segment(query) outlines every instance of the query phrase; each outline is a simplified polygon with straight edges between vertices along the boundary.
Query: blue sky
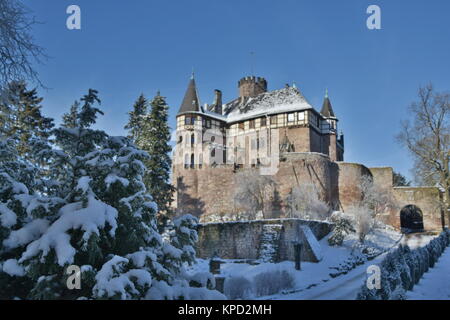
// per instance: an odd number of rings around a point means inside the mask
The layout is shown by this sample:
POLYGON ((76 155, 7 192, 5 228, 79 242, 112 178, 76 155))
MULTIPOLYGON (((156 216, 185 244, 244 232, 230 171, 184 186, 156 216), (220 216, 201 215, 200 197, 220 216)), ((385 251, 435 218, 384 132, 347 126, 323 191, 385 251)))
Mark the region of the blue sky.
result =
POLYGON ((368 166, 392 166, 407 176, 412 165, 409 155, 394 140, 400 121, 407 116, 407 107, 415 98, 419 86, 432 82, 438 90, 450 90, 450 23, 448 19, 450 2, 445 0, 400 0, 394 1, 366 0, 220 0, 161 1, 133 0, 126 1, 104 0, 25 0, 41 23, 33 29, 36 41, 45 48, 50 58, 46 64, 38 67, 42 80, 51 90, 40 90, 45 99, 44 112, 58 120, 71 104, 90 88, 99 90, 105 116, 99 120, 98 126, 111 134, 123 135, 128 112, 141 91, 151 98, 159 89, 170 105, 170 125, 174 127, 175 116, 184 94, 191 71, 194 66, 201 102, 212 102, 214 89, 222 89, 225 101, 235 98, 237 94, 237 81, 251 72, 250 52, 254 52, 254 73, 267 79, 270 90, 281 88, 286 83, 295 82, 306 97, 316 108, 320 109, 325 89, 329 89, 330 98, 346 139, 345 161, 362 163, 368 166), (366 8, 372 4, 380 5, 382 15, 382 30, 368 30, 366 26, 366 8), (66 26, 66 9, 71 3, 81 7, 82 30, 68 30, 66 26))

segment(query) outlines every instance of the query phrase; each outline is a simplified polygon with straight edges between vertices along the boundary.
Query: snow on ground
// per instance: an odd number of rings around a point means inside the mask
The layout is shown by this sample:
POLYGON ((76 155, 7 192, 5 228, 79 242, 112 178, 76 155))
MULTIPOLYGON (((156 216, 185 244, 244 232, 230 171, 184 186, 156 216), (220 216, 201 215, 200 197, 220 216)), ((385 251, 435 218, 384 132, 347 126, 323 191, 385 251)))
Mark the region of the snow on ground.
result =
POLYGON ((402 244, 407 245, 412 249, 416 249, 417 248, 426 246, 430 241, 436 237, 436 235, 426 234, 422 234, 418 233, 420 234, 414 234, 406 235, 402 240, 402 244))
MULTIPOLYGON (((250 264, 243 261, 223 260, 226 262, 221 265, 221 276, 227 277, 244 277, 251 281, 257 275, 263 272, 270 271, 288 271, 293 277, 295 281, 294 287, 284 292, 270 296, 260 297, 252 297, 256 299, 279 299, 283 300, 294 299, 343 299, 347 298, 354 299, 352 295, 356 289, 360 288, 366 276, 366 270, 368 265, 374 264, 381 260, 383 255, 380 256, 374 260, 366 262, 334 278, 329 274, 337 271, 333 268, 354 260, 354 256, 361 256, 361 251, 356 234, 353 234, 348 236, 341 247, 335 247, 329 246, 327 241, 328 236, 319 241, 323 258, 320 263, 302 262, 300 271, 295 270, 295 264, 291 261, 284 261, 280 263, 270 263, 250 264), (335 286, 347 286, 349 294, 343 291, 339 293, 335 291, 338 296, 328 295, 323 293, 331 291, 335 286)), ((402 239, 402 235, 389 227, 384 229, 375 229, 372 233, 367 236, 366 245, 375 251, 381 253, 400 244, 402 239)), ((198 259, 198 263, 191 268, 190 272, 208 271, 209 267, 209 260, 198 259)))
POLYGON ((407 300, 450 300, 450 248, 447 247, 443 254, 433 268, 430 268, 428 272, 424 274, 423 278, 420 281, 413 289, 413 291, 407 293, 407 300))

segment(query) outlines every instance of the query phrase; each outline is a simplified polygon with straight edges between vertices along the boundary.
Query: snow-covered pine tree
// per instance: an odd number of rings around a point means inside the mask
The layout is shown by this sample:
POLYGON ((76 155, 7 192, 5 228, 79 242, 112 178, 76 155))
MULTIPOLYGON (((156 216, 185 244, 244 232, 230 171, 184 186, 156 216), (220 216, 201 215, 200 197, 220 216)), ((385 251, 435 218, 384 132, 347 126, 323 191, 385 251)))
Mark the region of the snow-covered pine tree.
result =
POLYGON ((136 142, 140 141, 140 137, 143 131, 143 117, 147 112, 147 107, 148 103, 144 95, 142 93, 138 98, 133 106, 133 110, 127 114, 130 116, 128 122, 124 128, 129 132, 128 136, 132 141, 136 142))
POLYGON ((1 289, 0 299, 25 298, 33 285, 32 280, 26 276, 25 269, 18 263, 25 245, 42 235, 48 227, 50 219, 54 217, 62 203, 62 199, 41 196, 36 192, 40 182, 35 178, 37 170, 21 159, 17 152, 15 139, 2 139, 0 143, 0 266, 0 285, 1 289))
POLYGON ((173 221, 174 228, 170 241, 173 246, 181 250, 182 254, 181 258, 183 262, 187 262, 190 266, 195 262, 195 244, 198 240, 198 236, 196 231, 198 223, 198 219, 191 215, 187 214, 177 218, 173 221))
POLYGON ((171 215, 172 211, 170 205, 173 199, 174 188, 170 182, 170 178, 171 162, 170 153, 172 149, 170 145, 170 129, 168 125, 168 106, 164 98, 158 93, 150 103, 150 110, 146 113, 146 103, 145 98, 141 95, 135 104, 132 112, 130 112, 130 119, 127 127, 136 144, 139 148, 148 152, 150 156, 144 163, 148 169, 143 181, 158 207, 158 212, 161 223, 165 225, 165 219, 171 215))
POLYGON ((0 281, 5 282, 5 287, 14 288, 12 276, 28 284, 27 290, 10 292, 7 298, 50 299, 141 299, 220 298, 218 294, 205 288, 191 288, 182 271, 182 251, 167 243, 163 243, 156 229, 156 206, 147 192, 142 179, 146 169, 142 161, 148 157, 147 153, 138 149, 127 138, 108 136, 105 132, 91 129, 100 110, 93 105, 99 100, 94 89, 81 99, 83 105, 76 113, 76 126, 54 129, 55 141, 59 148, 46 152, 54 157, 50 175, 58 187, 50 190, 54 193, 36 200, 24 183, 11 182, 12 188, 22 197, 19 208, 10 202, 11 191, 3 190, 6 202, 2 200, 2 221, 2 236, 0 281), (71 264, 81 268, 81 290, 69 290, 67 269, 71 264), (169 258, 180 268, 179 272, 163 266, 169 258))

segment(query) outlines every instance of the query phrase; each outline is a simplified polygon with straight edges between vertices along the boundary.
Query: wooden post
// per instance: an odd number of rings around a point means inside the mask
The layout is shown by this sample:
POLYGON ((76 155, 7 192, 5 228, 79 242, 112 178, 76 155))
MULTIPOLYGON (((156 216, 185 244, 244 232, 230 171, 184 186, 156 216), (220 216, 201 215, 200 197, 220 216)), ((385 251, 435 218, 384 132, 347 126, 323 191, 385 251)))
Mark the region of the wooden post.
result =
POLYGON ((209 269, 210 273, 215 274, 220 274, 220 269, 221 261, 213 258, 210 261, 209 265, 209 269))
POLYGON ((298 242, 295 242, 294 245, 295 263, 295 269, 297 270, 301 270, 301 259, 302 243, 298 242))

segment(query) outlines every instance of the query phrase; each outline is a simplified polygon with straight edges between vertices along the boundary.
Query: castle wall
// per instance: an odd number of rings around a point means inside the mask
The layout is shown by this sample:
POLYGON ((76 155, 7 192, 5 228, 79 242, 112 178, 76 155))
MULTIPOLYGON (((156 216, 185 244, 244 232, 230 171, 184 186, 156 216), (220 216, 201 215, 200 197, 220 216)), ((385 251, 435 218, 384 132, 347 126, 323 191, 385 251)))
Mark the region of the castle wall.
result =
MULTIPOLYGON (((311 143, 310 140, 309 128, 304 126, 300 126, 298 127, 291 127, 287 129, 287 135, 289 140, 294 146, 295 153, 296 152, 309 152, 311 143)), ((285 130, 281 129, 279 129, 279 135, 281 141, 284 138, 285 130)))
POLYGON ((423 214, 424 230, 438 230, 442 228, 440 206, 439 208, 440 192, 437 187, 393 187, 393 193, 398 205, 398 209, 392 211, 386 222, 400 229, 400 210, 407 205, 415 205, 419 207, 423 214))
POLYGON ((393 187, 393 169, 390 167, 374 167, 369 169, 373 177, 373 180, 374 184, 384 189, 389 189, 393 187))
MULTIPOLYGON (((185 169, 182 165, 175 168, 173 178, 178 190, 176 205, 178 214, 190 213, 201 217, 204 222, 224 216, 237 214, 234 204, 234 193, 236 189, 236 176, 233 166, 223 165, 215 167, 204 167, 200 169, 185 169)), ((284 200, 295 186, 306 183, 314 185, 321 199, 336 208, 337 199, 335 192, 337 188, 337 167, 334 163, 330 162, 328 157, 322 154, 314 153, 291 153, 283 155, 280 161, 277 170, 273 178, 277 185, 276 191, 281 202, 280 212, 273 212, 277 218, 285 215, 284 200)), ((260 170, 257 168, 241 168, 236 172, 260 170)))
MULTIPOLYGON (((331 232, 333 226, 329 223, 296 219, 272 219, 268 220, 264 220, 241 222, 215 223, 211 223, 199 225, 198 230, 199 239, 196 245, 196 249, 197 257, 206 259, 216 255, 224 259, 258 259, 260 250, 261 236, 263 233, 263 226, 267 224, 278 224, 282 225, 282 231, 279 244, 279 260, 294 260, 294 256, 293 241, 299 241, 299 226, 306 225, 310 227, 315 237, 319 240, 331 232)), ((306 251, 302 253, 302 261, 311 261, 311 254, 306 251)))
POLYGON ((337 162, 338 170, 338 195, 341 209, 346 211, 353 205, 358 202, 362 200, 361 184, 365 176, 370 176, 371 178, 372 175, 369 169, 363 165, 355 163, 337 162))

